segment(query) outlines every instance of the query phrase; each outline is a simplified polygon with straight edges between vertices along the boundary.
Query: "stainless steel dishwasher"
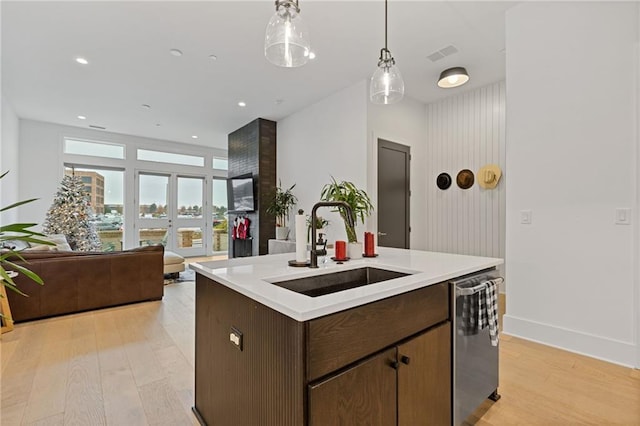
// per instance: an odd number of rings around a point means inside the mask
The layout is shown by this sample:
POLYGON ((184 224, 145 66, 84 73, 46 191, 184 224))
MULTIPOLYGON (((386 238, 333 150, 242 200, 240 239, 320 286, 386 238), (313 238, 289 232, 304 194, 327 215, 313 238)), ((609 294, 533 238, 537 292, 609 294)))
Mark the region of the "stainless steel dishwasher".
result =
POLYGON ((499 346, 492 346, 488 327, 479 330, 474 334, 461 333, 461 327, 463 304, 465 297, 472 297, 486 288, 487 281, 492 280, 499 282, 503 280, 494 269, 466 276, 452 282, 453 304, 455 323, 452 329, 453 352, 454 356, 453 369, 454 380, 453 393, 453 425, 460 425, 488 398, 496 401, 501 397, 498 393, 499 375, 499 346))

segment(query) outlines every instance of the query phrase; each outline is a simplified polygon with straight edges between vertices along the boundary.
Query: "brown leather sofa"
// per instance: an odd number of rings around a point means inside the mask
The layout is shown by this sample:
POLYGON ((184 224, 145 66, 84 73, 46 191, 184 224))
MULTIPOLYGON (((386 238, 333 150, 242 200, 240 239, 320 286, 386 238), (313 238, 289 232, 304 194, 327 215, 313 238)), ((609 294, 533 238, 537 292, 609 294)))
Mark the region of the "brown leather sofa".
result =
POLYGON ((16 260, 16 263, 27 268, 36 273, 43 279, 44 285, 39 285, 20 273, 14 280, 19 289, 30 296, 25 297, 6 289, 12 316, 14 322, 29 320, 136 302, 162 299, 164 290, 163 265, 164 246, 147 246, 124 251, 103 253, 99 252, 31 251, 24 251, 20 253, 28 263, 16 260))

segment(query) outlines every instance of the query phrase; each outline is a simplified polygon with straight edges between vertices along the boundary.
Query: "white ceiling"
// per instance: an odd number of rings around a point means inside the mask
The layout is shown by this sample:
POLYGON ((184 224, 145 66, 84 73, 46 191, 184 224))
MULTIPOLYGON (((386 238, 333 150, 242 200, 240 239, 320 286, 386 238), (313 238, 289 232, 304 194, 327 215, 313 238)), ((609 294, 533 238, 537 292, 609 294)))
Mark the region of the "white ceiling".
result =
MULTIPOLYGON (((274 11, 273 1, 236 1, 203 2, 54 2, 2 2, 2 92, 19 117, 83 127, 94 125, 106 127, 108 131, 226 148, 226 134, 258 117, 277 120, 344 88, 370 77, 375 69, 379 52, 384 42, 384 4, 380 1, 322 1, 300 0, 301 13, 309 28, 315 60, 300 69, 283 69, 268 63, 263 54, 264 29, 274 11), (90 64, 82 67, 73 60, 79 56, 87 58, 90 64), (182 57, 172 56, 169 51, 174 48, 183 51, 182 57), (241 99, 247 103, 246 109, 236 106, 241 99), (86 116, 86 121, 77 119, 78 114, 86 116)), ((426 103, 504 79, 504 11, 515 4, 511 2, 405 1, 390 0, 389 5, 389 47, 405 80, 406 95, 426 103), (440 71, 453 66, 465 66, 472 77, 462 88, 445 90, 435 86, 440 71), (433 63, 426 56, 450 44, 456 46, 459 52, 433 63)))

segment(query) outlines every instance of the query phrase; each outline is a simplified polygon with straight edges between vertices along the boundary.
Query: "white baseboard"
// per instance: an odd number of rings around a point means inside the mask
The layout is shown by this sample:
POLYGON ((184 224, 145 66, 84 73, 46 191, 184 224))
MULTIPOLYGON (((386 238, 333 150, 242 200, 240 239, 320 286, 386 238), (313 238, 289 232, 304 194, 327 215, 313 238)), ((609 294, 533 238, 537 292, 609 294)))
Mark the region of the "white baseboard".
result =
POLYGON ((640 368, 636 363, 636 348, 634 344, 606 338, 594 335, 515 317, 505 314, 503 318, 503 333, 550 346, 632 368, 640 368))

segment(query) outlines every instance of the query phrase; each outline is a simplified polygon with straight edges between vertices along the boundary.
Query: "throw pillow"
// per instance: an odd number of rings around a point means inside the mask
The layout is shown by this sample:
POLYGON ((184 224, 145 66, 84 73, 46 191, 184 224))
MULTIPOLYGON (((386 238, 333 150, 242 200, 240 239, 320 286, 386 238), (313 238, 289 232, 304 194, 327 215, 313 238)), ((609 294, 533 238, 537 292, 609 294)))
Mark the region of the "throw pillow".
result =
POLYGON ((2 242, 2 248, 11 250, 18 251, 26 249, 30 247, 28 242, 19 240, 6 240, 2 242))
POLYGON ((65 234, 52 234, 45 237, 39 237, 43 240, 49 241, 55 244, 55 249, 58 251, 73 251, 68 243, 65 234))

